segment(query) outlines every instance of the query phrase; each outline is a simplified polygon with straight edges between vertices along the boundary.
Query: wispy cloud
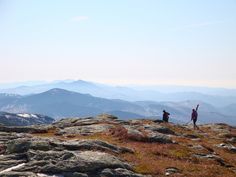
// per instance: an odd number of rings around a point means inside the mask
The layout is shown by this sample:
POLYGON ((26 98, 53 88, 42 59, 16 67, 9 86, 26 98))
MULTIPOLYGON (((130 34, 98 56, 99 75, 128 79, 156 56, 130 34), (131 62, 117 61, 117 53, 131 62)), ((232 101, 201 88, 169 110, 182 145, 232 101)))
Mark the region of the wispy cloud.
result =
POLYGON ((205 22, 192 24, 180 26, 175 28, 169 29, 172 31, 177 31, 186 30, 193 29, 197 28, 206 27, 210 26, 224 23, 224 21, 213 21, 211 22, 205 22))
POLYGON ((75 22, 85 21, 89 19, 89 17, 87 16, 76 16, 74 17, 73 17, 69 20, 75 22))

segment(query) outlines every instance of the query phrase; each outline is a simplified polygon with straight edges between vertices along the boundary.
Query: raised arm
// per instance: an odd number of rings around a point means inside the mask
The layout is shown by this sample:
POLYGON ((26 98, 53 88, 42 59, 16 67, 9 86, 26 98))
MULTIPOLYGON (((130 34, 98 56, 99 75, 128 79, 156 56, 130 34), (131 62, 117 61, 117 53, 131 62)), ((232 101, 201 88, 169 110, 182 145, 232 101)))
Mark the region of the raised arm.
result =
POLYGON ((196 108, 196 111, 198 111, 199 105, 199 103, 196 108))

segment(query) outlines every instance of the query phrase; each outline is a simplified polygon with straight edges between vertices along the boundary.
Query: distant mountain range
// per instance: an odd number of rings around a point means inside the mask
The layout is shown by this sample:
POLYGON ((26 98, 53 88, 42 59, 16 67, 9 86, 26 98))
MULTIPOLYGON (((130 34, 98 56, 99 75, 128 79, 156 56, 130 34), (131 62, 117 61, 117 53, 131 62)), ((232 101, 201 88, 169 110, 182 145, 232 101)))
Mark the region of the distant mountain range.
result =
POLYGON ((26 96, 12 95, 3 95, 0 98, 1 105, 0 110, 4 111, 17 113, 22 112, 34 113, 38 113, 51 116, 56 118, 82 116, 90 116, 99 114, 105 112, 120 111, 120 113, 134 113, 138 116, 139 112, 142 117, 145 110, 140 106, 127 101, 107 99, 92 96, 88 94, 82 94, 61 89, 52 89, 42 93, 31 95, 26 96), (4 104, 4 99, 5 101, 6 104, 4 104))
POLYGON ((29 125, 44 124, 49 124, 53 122, 54 120, 54 119, 47 116, 45 116, 37 114, 31 114, 21 113, 17 114, 2 112, 0 112, 0 124, 10 126, 25 126, 29 125))
POLYGON ((80 93, 86 94, 90 94, 94 96, 103 98, 112 99, 119 99, 129 101, 141 101, 146 100, 158 102, 179 102, 189 100, 196 100, 204 102, 212 105, 219 108, 228 106, 236 104, 236 89, 210 88, 203 87, 171 86, 128 86, 124 87, 118 86, 113 86, 104 84, 89 82, 81 80, 74 81, 68 80, 70 81, 57 81, 49 83, 42 82, 38 82, 24 83, 20 83, 24 85, 16 84, 0 85, 0 93, 17 94, 22 95, 26 95, 42 93, 54 88, 59 88, 80 93))
POLYGON ((0 110, 2 111, 14 113, 20 113, 39 114, 46 115, 58 119, 66 117, 78 117, 93 116, 102 113, 109 113, 124 119, 135 118, 140 118, 161 117, 163 109, 167 110, 171 115, 171 120, 176 120, 180 122, 189 122, 192 108, 199 104, 200 104, 199 113, 199 121, 203 123, 210 122, 224 122, 236 125, 235 115, 231 114, 225 114, 228 112, 223 110, 231 109, 234 105, 232 104, 228 107, 221 108, 222 110, 202 101, 194 101, 194 100, 174 102, 175 101, 164 101, 160 102, 154 101, 126 101, 119 99, 110 99, 98 97, 95 97, 89 94, 83 94, 59 88, 55 88, 44 92, 36 94, 24 95, 25 96, 10 94, 0 94, 0 110))

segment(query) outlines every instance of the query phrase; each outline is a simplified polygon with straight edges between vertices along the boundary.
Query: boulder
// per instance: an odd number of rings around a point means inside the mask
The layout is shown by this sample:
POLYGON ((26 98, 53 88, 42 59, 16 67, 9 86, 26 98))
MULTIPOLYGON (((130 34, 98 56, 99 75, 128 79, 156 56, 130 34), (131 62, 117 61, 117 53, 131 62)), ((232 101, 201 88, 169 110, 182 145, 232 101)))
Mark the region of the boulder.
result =
POLYGON ((204 154, 200 153, 198 154, 194 154, 193 156, 201 159, 212 160, 216 161, 217 162, 222 166, 231 167, 231 165, 229 165, 220 157, 214 154, 204 154))
POLYGON ((121 168, 111 169, 107 169, 109 168, 105 169, 101 172, 100 176, 103 177, 146 177, 143 175, 138 174, 126 169, 121 168))
POLYGON ((116 157, 107 153, 102 152, 90 151, 75 152, 67 151, 32 151, 30 150, 27 154, 29 161, 26 165, 18 171, 30 171, 40 173, 46 173, 59 174, 65 172, 95 172, 107 168, 120 168, 131 169, 130 165, 122 161, 116 157))
POLYGON ((232 137, 226 140, 229 142, 232 143, 236 143, 236 137, 232 137))
POLYGON ((10 159, 9 159, 4 161, 2 160, 0 160, 0 172, 7 169, 18 165, 24 163, 28 161, 25 159, 18 160, 10 159))
POLYGON ((160 133, 166 134, 175 135, 175 132, 166 127, 156 124, 155 125, 151 124, 145 124, 144 127, 145 130, 147 130, 160 133))
POLYGON ((142 127, 136 126, 131 126, 125 125, 127 126, 123 126, 127 129, 127 135, 129 139, 137 141, 147 142, 151 142, 168 143, 172 143, 172 141, 169 136, 165 135, 165 134, 150 130, 145 130, 141 131, 142 127))
POLYGON ((149 133, 147 137, 146 136, 146 141, 151 142, 157 142, 166 144, 167 143, 173 143, 173 141, 171 140, 169 136, 159 133, 155 132, 157 133, 149 133))
POLYGON ((18 138, 18 134, 10 132, 0 132, 0 142, 6 142, 10 140, 17 139, 18 138))
MULTIPOLYGON (((41 177, 37 175, 35 173, 29 172, 16 172, 11 171, 7 172, 1 173, 1 177, 41 177)), ((40 176, 42 177, 44 176, 40 176)))
POLYGON ((130 148, 120 147, 116 146, 103 141, 97 140, 82 140, 78 141, 69 141, 61 143, 64 149, 69 150, 89 150, 106 151, 116 153, 133 153, 133 150, 129 149, 130 148))
POLYGON ((18 139, 9 141, 6 149, 7 153, 23 153, 28 151, 29 149, 33 150, 48 151, 53 150, 57 151, 68 150, 72 151, 85 150, 90 150, 103 151, 115 153, 133 153, 133 150, 128 148, 116 146, 103 141, 97 140, 85 140, 75 141, 71 140, 67 141, 61 141, 50 139, 43 139, 37 138, 33 139, 23 138, 22 139, 18 139))
POLYGON ((66 135, 89 135, 93 134, 106 132, 110 129, 114 127, 113 125, 105 124, 93 124, 91 125, 77 126, 67 127, 58 131, 59 134, 66 135))
POLYGON ((236 147, 230 144, 220 143, 222 144, 216 145, 217 147, 226 149, 230 151, 231 152, 236 153, 236 147))
POLYGON ((168 167, 167 169, 166 167, 165 174, 167 176, 169 176, 175 173, 181 173, 181 170, 175 167, 168 167))
POLYGON ((61 119, 61 120, 54 123, 52 124, 57 127, 62 128, 77 126, 85 126, 90 125, 97 124, 103 121, 92 117, 87 117, 85 118, 71 118, 61 119))
POLYGON ((26 138, 21 138, 23 139, 18 139, 9 141, 7 145, 7 153, 23 153, 27 151, 30 147, 31 143, 31 140, 26 138))

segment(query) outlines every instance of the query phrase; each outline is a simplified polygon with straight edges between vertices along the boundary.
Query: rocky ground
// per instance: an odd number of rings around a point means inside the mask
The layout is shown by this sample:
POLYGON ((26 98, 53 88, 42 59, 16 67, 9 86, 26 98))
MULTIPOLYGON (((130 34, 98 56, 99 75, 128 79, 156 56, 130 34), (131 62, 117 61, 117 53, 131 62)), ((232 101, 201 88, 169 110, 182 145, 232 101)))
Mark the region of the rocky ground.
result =
POLYGON ((236 128, 223 124, 209 124, 199 126, 200 130, 193 130, 191 125, 177 125, 170 123, 154 122, 151 120, 138 120, 122 121, 110 115, 101 115, 97 117, 64 119, 49 125, 41 126, 13 127, 0 126, 0 177, 45 177, 49 176, 60 177, 118 177, 171 176, 206 177, 225 176, 230 177, 236 176, 236 128))

